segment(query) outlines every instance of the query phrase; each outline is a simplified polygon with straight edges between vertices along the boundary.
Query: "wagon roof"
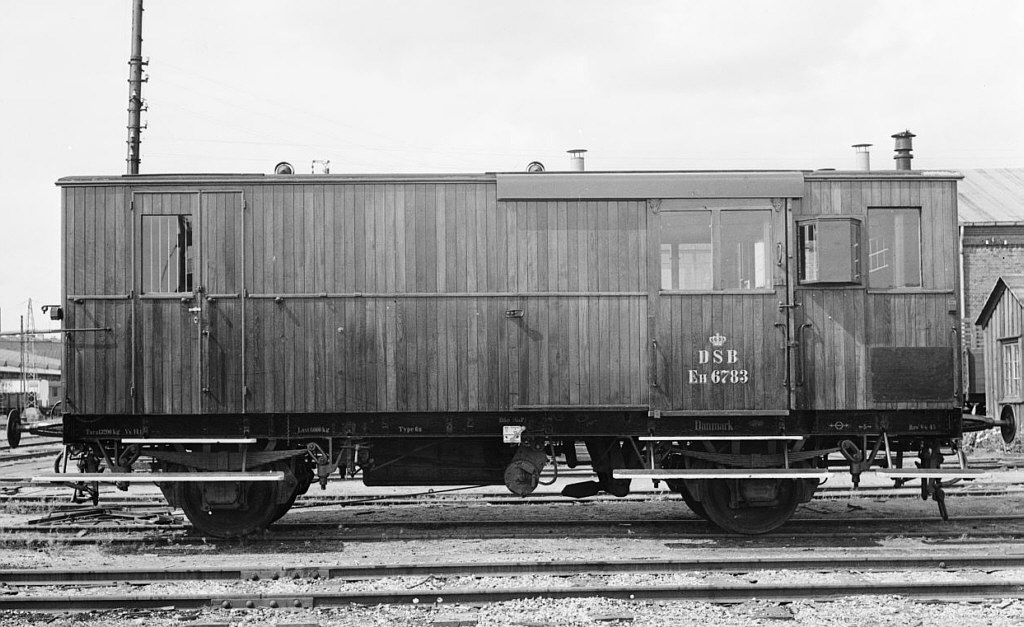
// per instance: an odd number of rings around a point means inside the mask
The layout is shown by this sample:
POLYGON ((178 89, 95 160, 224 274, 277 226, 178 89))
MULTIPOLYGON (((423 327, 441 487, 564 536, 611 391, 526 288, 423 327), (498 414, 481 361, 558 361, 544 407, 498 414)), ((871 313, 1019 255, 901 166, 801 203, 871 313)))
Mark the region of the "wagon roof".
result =
POLYGON ((802 197, 804 182, 809 179, 941 179, 960 178, 959 172, 929 171, 741 170, 718 171, 592 171, 582 172, 431 174, 299 174, 283 175, 255 173, 243 174, 156 174, 101 176, 70 176, 59 179, 56 184, 62 187, 132 186, 177 187, 193 185, 295 185, 361 183, 365 184, 436 183, 497 183, 498 198, 517 199, 705 198, 728 197, 737 198, 802 197))
POLYGON ((997 279, 996 283, 981 312, 975 324, 983 327, 987 325, 999 302, 1006 291, 1009 291, 1014 298, 1020 303, 1024 303, 1024 274, 1018 274, 1016 275, 1004 275, 997 279))

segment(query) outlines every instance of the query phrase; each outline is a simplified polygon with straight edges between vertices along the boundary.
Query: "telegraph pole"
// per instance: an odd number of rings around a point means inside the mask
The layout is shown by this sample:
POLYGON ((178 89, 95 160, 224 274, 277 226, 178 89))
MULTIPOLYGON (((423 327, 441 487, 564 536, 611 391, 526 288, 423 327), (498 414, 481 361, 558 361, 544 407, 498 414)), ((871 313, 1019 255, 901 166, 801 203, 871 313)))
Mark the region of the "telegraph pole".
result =
POLYGON ((128 123, 128 154, 127 159, 128 165, 127 174, 138 174, 140 161, 141 126, 141 113, 143 109, 142 84, 144 82, 142 69, 146 62, 142 57, 142 28, 143 0, 133 0, 132 50, 130 60, 128 123))

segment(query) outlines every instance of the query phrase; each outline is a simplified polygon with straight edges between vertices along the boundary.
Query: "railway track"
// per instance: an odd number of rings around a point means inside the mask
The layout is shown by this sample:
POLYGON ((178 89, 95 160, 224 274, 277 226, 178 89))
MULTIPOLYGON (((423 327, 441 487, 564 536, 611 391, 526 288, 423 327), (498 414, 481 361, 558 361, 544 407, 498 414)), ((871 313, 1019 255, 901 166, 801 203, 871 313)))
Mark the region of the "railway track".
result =
POLYGON ((432 578, 455 577, 573 576, 578 575, 639 574, 663 574, 711 571, 737 573, 770 570, 808 570, 820 572, 933 570, 937 571, 978 570, 991 571, 1024 569, 1024 554, 965 555, 949 554, 910 555, 872 554, 852 556, 772 557, 714 557, 694 559, 657 559, 598 561, 557 561, 471 562, 440 564, 313 565, 270 569, 259 567, 136 568, 128 569, 0 569, 0 581, 10 586, 70 586, 89 583, 118 583, 139 584, 188 581, 332 580, 358 581, 402 577, 432 578))
POLYGON ((949 601, 1024 598, 1024 579, 1003 580, 986 577, 969 581, 908 582, 894 577, 891 581, 865 582, 772 584, 766 583, 687 585, 651 585, 646 583, 629 585, 536 585, 512 587, 400 589, 360 591, 355 592, 320 590, 295 594, 223 591, 216 593, 96 594, 17 595, 0 598, 0 611, 22 610, 41 612, 143 608, 215 608, 226 609, 343 607, 353 605, 410 604, 457 605, 491 603, 533 598, 560 599, 597 597, 627 600, 664 600, 724 603, 738 603, 754 599, 779 601, 824 600, 858 596, 896 595, 918 599, 949 601))
MULTIPOLYGON (((520 497, 503 492, 457 492, 433 491, 408 495, 363 494, 359 495, 331 494, 307 494, 298 500, 292 511, 299 511, 310 508, 374 506, 421 506, 425 503, 436 502, 478 503, 492 505, 551 505, 573 503, 625 503, 658 499, 678 500, 679 496, 668 490, 635 490, 625 497, 618 497, 602 494, 580 500, 552 493, 520 497)), ((43 493, 21 494, 19 490, 29 488, 40 489, 39 485, 22 478, 0 478, 0 486, 8 492, 0 496, 0 507, 7 505, 29 506, 34 505, 52 505, 69 500, 70 493, 67 488, 56 490, 48 487, 43 493)), ((847 487, 822 487, 814 494, 814 500, 829 500, 855 498, 920 499, 920 488, 914 484, 900 487, 864 487, 855 489, 847 487)), ((1024 493, 1024 482, 1016 481, 978 483, 967 482, 943 488, 947 496, 1005 496, 1024 493)), ((165 502, 159 494, 130 494, 110 489, 110 493, 101 494, 102 505, 110 507, 165 507, 165 502)))
MULTIPOLYGON (((1024 516, 974 516, 945 521, 935 517, 817 519, 796 517, 770 536, 745 536, 724 532, 698 518, 647 519, 637 518, 618 519, 526 520, 519 518, 494 518, 486 520, 337 521, 321 522, 278 522, 265 534, 238 541, 248 545, 264 543, 301 545, 311 543, 507 539, 536 539, 557 537, 654 539, 683 541, 697 539, 749 545, 773 544, 782 539, 816 545, 860 546, 895 536, 927 539, 931 542, 951 541, 1024 540, 1024 516)), ((54 541, 74 545, 104 544, 173 543, 177 545, 206 544, 208 540, 194 533, 190 525, 176 518, 158 523, 144 522, 127 514, 119 519, 98 519, 88 522, 56 521, 52 527, 29 524, 6 525, 0 529, 0 544, 12 546, 54 541)))

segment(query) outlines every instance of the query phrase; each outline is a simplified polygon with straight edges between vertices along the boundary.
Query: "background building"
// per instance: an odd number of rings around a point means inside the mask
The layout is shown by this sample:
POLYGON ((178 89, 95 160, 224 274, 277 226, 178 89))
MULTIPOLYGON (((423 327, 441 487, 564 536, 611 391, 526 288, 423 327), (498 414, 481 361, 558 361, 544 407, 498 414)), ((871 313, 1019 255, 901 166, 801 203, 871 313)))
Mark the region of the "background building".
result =
POLYGON ((961 171, 965 177, 958 186, 958 210, 961 229, 963 292, 963 335, 966 354, 965 365, 965 384, 968 402, 980 403, 984 401, 985 383, 982 332, 976 322, 1001 275, 1024 273, 1024 169, 977 169, 961 171))

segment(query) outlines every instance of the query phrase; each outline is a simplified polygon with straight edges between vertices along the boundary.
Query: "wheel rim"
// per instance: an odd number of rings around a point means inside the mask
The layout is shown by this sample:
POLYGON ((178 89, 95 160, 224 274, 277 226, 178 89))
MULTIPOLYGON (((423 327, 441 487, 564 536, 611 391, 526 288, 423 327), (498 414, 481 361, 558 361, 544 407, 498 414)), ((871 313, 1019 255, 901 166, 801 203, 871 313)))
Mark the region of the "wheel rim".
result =
POLYGON ((294 504, 299 495, 299 490, 297 487, 292 493, 288 500, 285 503, 277 505, 277 510, 270 521, 271 524, 276 522, 288 512, 294 504))
POLYGON ((245 491, 246 505, 245 509, 212 509, 208 511, 203 510, 203 483, 189 483, 184 485, 181 507, 195 529, 204 535, 222 538, 242 537, 265 529, 275 518, 281 507, 277 501, 278 485, 273 482, 239 482, 240 490, 245 491))
POLYGON ((677 491, 687 506, 699 517, 705 520, 708 520, 708 514, 703 504, 695 499, 691 492, 688 490, 685 485, 680 486, 677 491))
POLYGON ((767 533, 782 526, 792 515, 799 503, 799 493, 796 480, 708 480, 705 485, 702 503, 709 520, 725 530, 746 535, 751 535, 767 533), (771 491, 769 486, 774 486, 775 498, 770 501, 758 501, 751 496, 762 496, 771 491))

